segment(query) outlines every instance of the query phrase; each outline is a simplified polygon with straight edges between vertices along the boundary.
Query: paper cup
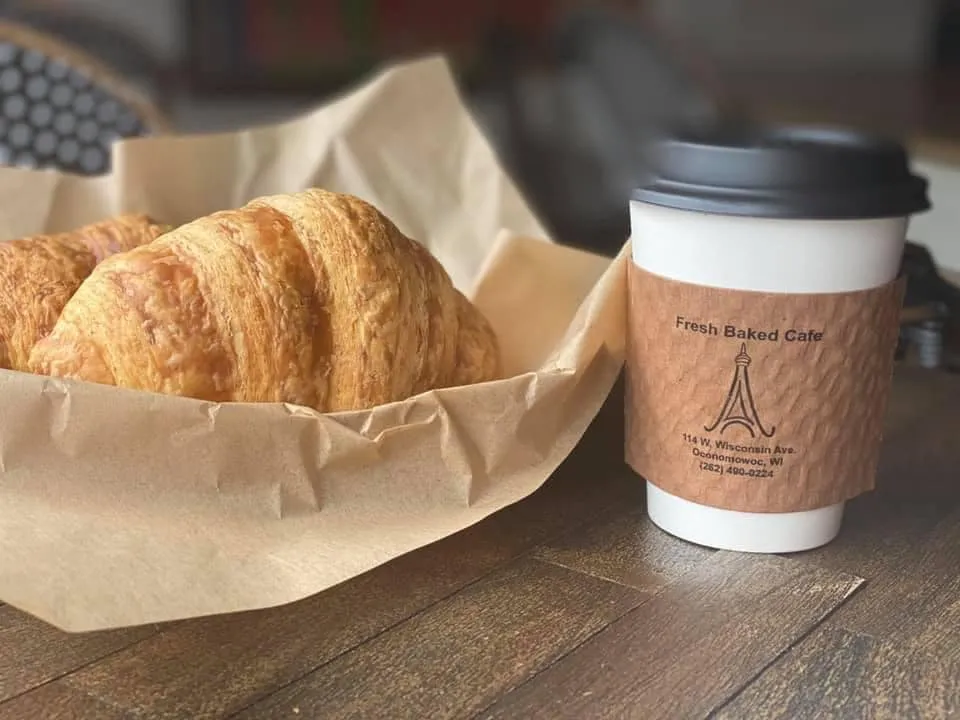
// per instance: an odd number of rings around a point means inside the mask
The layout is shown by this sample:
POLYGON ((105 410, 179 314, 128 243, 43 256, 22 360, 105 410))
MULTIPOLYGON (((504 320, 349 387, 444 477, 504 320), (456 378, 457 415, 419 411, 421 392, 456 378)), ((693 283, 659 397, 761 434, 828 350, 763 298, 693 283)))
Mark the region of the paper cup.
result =
MULTIPOLYGON (((667 139, 662 145, 656 175, 636 193, 630 205, 633 261, 637 268, 660 278, 703 287, 794 296, 861 291, 888 285, 897 278, 910 213, 926 208, 925 183, 908 172, 900 148, 852 134, 783 128, 772 133, 688 137, 667 139)), ((769 553, 801 551, 828 543, 839 533, 845 502, 791 512, 748 512, 694 502, 662 489, 669 478, 647 477, 647 509, 652 522, 673 535, 705 546, 738 551, 769 553)), ((642 311, 630 313, 630 323, 650 322, 642 311)), ((670 418, 651 418, 651 422, 669 422, 670 418)))

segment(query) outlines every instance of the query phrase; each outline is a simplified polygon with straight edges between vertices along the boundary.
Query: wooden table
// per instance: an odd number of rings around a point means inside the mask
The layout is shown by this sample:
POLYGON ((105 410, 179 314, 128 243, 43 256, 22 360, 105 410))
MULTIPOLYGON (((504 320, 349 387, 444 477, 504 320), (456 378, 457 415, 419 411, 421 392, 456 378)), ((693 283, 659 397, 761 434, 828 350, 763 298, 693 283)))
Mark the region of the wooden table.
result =
POLYGON ((464 532, 400 559, 311 599, 277 609, 86 635, 65 635, 10 607, 0 607, 0 718, 242 717, 323 718, 698 718, 960 718, 960 378, 901 368, 895 383, 878 491, 851 502, 842 536, 827 548, 787 558, 716 552, 670 538, 644 519, 641 482, 621 464, 622 428, 619 389, 572 457, 540 492, 464 532))

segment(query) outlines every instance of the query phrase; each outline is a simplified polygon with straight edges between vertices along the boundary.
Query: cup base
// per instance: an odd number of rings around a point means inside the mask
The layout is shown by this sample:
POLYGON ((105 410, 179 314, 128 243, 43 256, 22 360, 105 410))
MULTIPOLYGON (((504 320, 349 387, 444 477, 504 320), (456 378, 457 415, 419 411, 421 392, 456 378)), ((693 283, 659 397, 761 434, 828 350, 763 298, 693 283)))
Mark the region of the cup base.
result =
POLYGON ((670 494, 647 481, 647 512, 652 522, 671 535, 696 544, 718 549, 754 553, 787 553, 804 551, 824 545, 833 540, 839 532, 845 503, 807 511, 789 513, 752 513, 715 508, 695 503, 670 494))

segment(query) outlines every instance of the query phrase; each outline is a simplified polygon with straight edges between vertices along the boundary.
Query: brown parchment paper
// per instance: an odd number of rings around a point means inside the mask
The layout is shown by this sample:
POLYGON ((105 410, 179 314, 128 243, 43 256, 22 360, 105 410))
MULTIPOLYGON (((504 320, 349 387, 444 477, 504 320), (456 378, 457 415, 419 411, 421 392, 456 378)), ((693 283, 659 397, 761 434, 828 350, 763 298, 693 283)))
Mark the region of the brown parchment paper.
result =
POLYGON ((629 264, 626 460, 640 475, 669 493, 700 504, 746 512, 795 512, 831 506, 873 489, 881 447, 883 422, 891 385, 904 286, 902 279, 858 293, 780 294, 714 288, 674 281, 629 264))
POLYGON ((535 491, 575 446, 607 395, 623 363, 626 296, 626 256, 613 261, 553 244, 500 167, 490 147, 462 104, 445 61, 431 58, 387 69, 342 99, 289 123, 231 134, 128 140, 117 147, 113 174, 95 179, 16 169, 0 170, 0 237, 66 229, 122 211, 143 211, 174 224, 266 194, 319 186, 354 193, 376 204, 406 232, 426 244, 492 321, 503 346, 507 379, 476 386, 441 390, 366 412, 325 415, 294 406, 218 404, 0 371, 0 598, 65 630, 84 631, 273 606, 303 598, 462 529, 535 491))

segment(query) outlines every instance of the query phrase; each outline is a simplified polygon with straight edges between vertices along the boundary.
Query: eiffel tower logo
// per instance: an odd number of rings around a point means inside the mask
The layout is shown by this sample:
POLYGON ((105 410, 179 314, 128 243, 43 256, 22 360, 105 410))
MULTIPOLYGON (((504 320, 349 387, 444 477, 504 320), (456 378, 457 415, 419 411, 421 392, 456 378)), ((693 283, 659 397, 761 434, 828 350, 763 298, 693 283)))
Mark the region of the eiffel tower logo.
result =
POLYGON ((775 432, 775 427, 768 429, 764 427, 755 404, 751 389, 748 368, 752 361, 744 342, 735 358, 735 374, 722 409, 713 424, 705 427, 705 431, 712 432, 718 428, 721 435, 730 427, 737 425, 743 427, 750 433, 751 437, 757 437, 758 433, 765 437, 772 437, 775 432))

